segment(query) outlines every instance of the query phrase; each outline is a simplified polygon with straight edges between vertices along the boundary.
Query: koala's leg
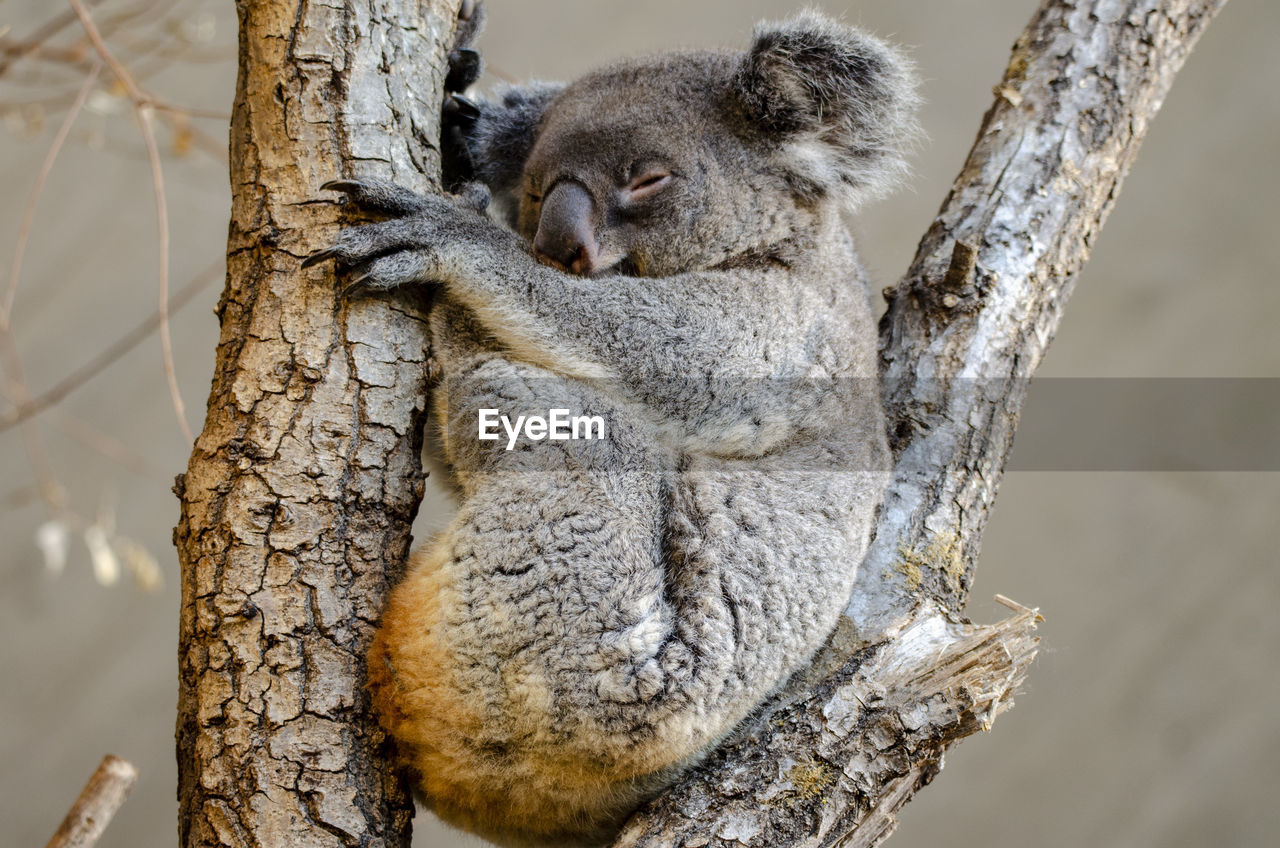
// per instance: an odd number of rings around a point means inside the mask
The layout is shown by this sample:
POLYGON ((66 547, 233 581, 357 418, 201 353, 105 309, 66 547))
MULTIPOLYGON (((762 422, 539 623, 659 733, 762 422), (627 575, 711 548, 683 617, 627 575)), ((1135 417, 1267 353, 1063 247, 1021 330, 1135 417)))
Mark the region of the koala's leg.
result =
MULTIPOLYGON (((684 682, 684 697, 715 720, 706 722, 704 744, 711 744, 810 659, 835 625, 851 591, 858 566, 864 557, 888 472, 853 464, 823 468, 826 456, 793 451, 750 462, 694 457, 683 464, 676 478, 667 518, 668 590, 681 636, 698 649, 697 673, 684 682)), ((674 730, 679 727, 680 709, 662 719, 674 730)))
POLYGON ((661 645, 663 581, 661 518, 667 472, 666 457, 625 406, 592 388, 516 361, 491 347, 465 311, 445 299, 433 311, 433 340, 443 373, 436 402, 448 418, 447 452, 466 494, 459 513, 448 528, 415 554, 408 574, 389 599, 370 657, 371 687, 380 717, 416 774, 425 800, 449 821, 477 831, 538 833, 562 844, 591 823, 612 822, 635 803, 612 776, 625 738, 605 738, 599 709, 602 698, 634 701, 650 690, 657 671, 644 669, 661 645), (479 408, 495 408, 511 419, 559 408, 602 418, 604 439, 570 441, 531 440, 522 434, 510 451, 505 429, 495 441, 479 440, 479 408))

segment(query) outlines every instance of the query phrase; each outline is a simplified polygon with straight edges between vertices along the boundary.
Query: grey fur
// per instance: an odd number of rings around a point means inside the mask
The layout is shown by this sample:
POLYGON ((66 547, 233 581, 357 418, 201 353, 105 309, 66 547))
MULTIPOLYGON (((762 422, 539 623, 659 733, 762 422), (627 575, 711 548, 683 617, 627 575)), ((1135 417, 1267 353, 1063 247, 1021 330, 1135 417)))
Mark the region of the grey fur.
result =
POLYGON ((482 111, 470 139, 476 163, 476 177, 486 183, 496 193, 505 194, 513 213, 518 204, 523 165, 527 159, 541 118, 547 107, 563 88, 559 83, 535 83, 503 88, 496 104, 482 111))
MULTIPOLYGON (((638 803, 700 758, 812 656, 834 626, 867 545, 889 465, 877 380, 875 332, 864 278, 840 210, 898 178, 916 96, 910 70, 897 51, 861 33, 808 12, 781 24, 759 26, 749 52, 679 52, 613 65, 562 88, 515 89, 482 107, 471 151, 498 197, 519 200, 516 233, 482 215, 483 199, 418 198, 424 209, 408 217, 345 230, 329 251, 368 287, 440 283, 432 318, 433 346, 443 374, 433 400, 445 453, 463 491, 461 510, 449 528, 425 547, 394 596, 370 661, 376 698, 426 801, 446 820, 508 844, 589 844, 607 838, 638 803), (540 226, 539 198, 567 179, 591 194, 600 261, 591 276, 575 276, 537 262, 530 247, 540 226), (497 407, 514 415, 560 407, 606 419, 604 441, 525 443, 515 452, 477 438, 477 409, 497 407), (620 201, 639 164, 671 174, 662 189, 638 204, 620 201)), ((411 203, 383 182, 344 183, 353 201, 394 212, 411 203)))

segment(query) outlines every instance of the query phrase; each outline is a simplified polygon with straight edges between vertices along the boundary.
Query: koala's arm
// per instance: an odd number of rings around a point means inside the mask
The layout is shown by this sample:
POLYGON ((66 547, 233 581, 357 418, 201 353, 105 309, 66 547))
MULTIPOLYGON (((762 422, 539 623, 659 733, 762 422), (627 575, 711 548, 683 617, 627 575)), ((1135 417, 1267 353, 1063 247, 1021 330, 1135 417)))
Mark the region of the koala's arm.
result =
MULTIPOLYGON (((656 278, 609 275, 581 278, 538 263, 522 239, 460 202, 443 198, 414 196, 418 205, 411 216, 342 231, 336 244, 312 259, 333 258, 352 269, 360 286, 379 289, 438 282, 473 313, 495 339, 521 359, 561 375, 614 385, 667 420, 684 422, 688 447, 714 453, 758 455, 789 435, 791 421, 822 414, 814 405, 814 381, 874 381, 874 374, 860 373, 856 367, 870 361, 857 350, 869 344, 869 329, 843 326, 838 315, 815 328, 815 316, 832 316, 831 290, 854 290, 853 279, 836 281, 834 286, 809 285, 791 268, 696 271, 656 278)), ((332 183, 365 204, 389 206, 386 195, 401 190, 376 181, 332 183)), ((393 205, 399 212, 408 200, 393 205)))

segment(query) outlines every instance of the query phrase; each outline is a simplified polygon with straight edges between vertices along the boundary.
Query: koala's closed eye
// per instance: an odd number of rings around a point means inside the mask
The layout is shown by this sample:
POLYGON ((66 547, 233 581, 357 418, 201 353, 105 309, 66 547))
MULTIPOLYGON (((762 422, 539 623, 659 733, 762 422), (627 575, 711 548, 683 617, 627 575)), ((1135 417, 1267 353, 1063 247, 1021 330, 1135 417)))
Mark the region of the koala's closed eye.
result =
POLYGON ((673 175, 669 169, 659 164, 644 164, 638 163, 629 170, 631 175, 626 184, 620 191, 620 200, 624 203, 631 203, 643 200, 653 196, 664 188, 670 181, 673 175))

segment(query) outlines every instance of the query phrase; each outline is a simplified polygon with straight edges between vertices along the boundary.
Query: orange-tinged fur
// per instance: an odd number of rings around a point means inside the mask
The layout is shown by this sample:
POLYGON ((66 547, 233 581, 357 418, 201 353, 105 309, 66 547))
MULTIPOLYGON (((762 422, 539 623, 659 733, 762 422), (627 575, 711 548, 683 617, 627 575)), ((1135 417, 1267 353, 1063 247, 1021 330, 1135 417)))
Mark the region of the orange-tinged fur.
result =
MULTIPOLYGON (((517 721, 512 707, 527 707, 528 682, 512 670, 502 675, 510 683, 506 703, 485 705, 485 693, 469 691, 457 671, 458 657, 445 611, 459 606, 456 564, 449 559, 450 539, 447 533, 413 554, 406 578, 394 589, 369 651, 369 684, 375 710, 384 728, 396 739, 401 763, 411 771, 423 801, 449 822, 509 844, 592 844, 609 829, 600 829, 602 810, 616 809, 615 826, 634 804, 637 788, 705 743, 697 734, 683 733, 606 754, 606 736, 580 738, 566 746, 544 744, 552 735, 547 727, 517 721), (495 729, 506 726, 512 733, 496 739, 495 729)), ((538 716, 554 712, 548 703, 538 716)))

